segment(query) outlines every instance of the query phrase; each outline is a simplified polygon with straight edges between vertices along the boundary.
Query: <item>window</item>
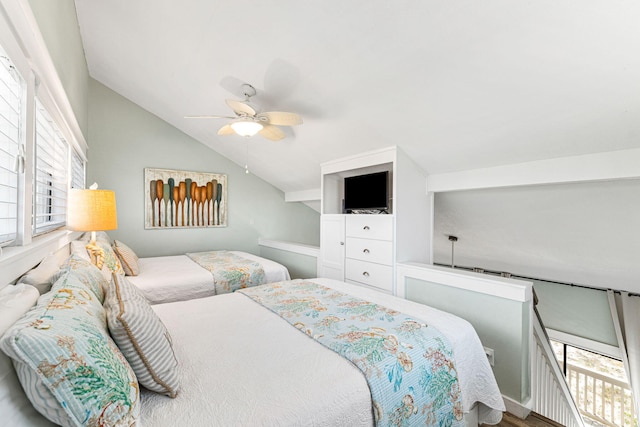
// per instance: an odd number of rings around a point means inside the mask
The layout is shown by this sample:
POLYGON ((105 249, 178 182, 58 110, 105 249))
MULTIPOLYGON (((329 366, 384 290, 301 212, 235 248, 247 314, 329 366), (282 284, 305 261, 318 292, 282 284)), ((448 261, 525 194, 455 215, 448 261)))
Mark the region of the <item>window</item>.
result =
POLYGON ((80 189, 85 189, 85 164, 83 159, 76 151, 72 151, 71 160, 71 188, 80 189))
POLYGON ((21 102, 23 91, 23 82, 11 62, 0 47, 0 246, 7 244, 16 239, 17 231, 18 193, 18 182, 17 159, 20 152, 21 138, 21 102))
POLYGON ((66 225, 66 204, 68 180, 67 171, 69 167, 68 146, 64 138, 46 110, 36 98, 36 131, 35 154, 34 195, 33 213, 34 211, 33 231, 35 235, 66 225))
POLYGON ((585 418, 586 424, 592 426, 629 427, 637 425, 635 417, 632 396, 622 362, 613 358, 578 348, 561 342, 550 340, 556 356, 564 372, 568 384, 580 411, 585 418))

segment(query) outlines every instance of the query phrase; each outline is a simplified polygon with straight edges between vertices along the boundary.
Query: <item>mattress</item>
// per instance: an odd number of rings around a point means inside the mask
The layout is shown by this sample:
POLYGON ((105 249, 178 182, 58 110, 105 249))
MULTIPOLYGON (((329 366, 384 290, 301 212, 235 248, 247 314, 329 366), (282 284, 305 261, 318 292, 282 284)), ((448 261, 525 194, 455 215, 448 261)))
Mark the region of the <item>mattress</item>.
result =
MULTIPOLYGON (((137 276, 127 276, 128 280, 140 289, 151 304, 158 304, 200 298, 215 295, 215 290, 212 282, 213 278, 211 272, 202 267, 185 255, 139 258, 140 274, 137 276)), ((288 270, 282 264, 244 252, 232 251, 234 253, 247 259, 260 263, 264 270, 266 282, 276 282, 290 279, 288 270)))
MULTIPOLYGON (((145 427, 184 425, 196 426, 261 425, 277 426, 290 425, 319 425, 372 426, 373 422, 370 393, 364 376, 353 364, 300 332, 278 316, 241 294, 236 293, 153 306, 171 334, 177 357, 180 363, 181 389, 175 400, 142 390, 142 423, 145 427)), ((504 404, 479 339, 469 323, 455 316, 429 307, 330 279, 310 279, 318 283, 397 310, 423 320, 439 329, 453 346, 465 413, 477 408, 478 422, 496 423, 501 418, 504 404)))

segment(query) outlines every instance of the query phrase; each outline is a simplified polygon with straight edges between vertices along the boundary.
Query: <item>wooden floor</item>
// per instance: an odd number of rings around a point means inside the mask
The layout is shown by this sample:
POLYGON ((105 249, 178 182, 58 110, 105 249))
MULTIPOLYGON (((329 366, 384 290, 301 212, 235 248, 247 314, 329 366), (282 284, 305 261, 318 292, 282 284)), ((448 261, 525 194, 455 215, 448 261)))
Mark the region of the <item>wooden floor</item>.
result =
MULTIPOLYGON (((527 418, 523 420, 509 413, 505 413, 501 422, 496 427, 528 427, 532 426, 537 427, 562 427, 562 425, 551 420, 536 413, 531 412, 527 418)), ((490 426, 482 425, 485 427, 489 427, 490 426)))

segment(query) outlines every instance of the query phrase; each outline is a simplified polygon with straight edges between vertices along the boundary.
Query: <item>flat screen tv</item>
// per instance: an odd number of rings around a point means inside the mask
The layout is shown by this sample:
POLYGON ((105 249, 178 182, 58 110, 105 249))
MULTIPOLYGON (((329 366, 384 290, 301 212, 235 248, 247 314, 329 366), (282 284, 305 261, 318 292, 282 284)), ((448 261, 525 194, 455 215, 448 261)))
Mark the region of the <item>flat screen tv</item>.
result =
POLYGON ((389 206, 388 179, 388 171, 344 178, 344 212, 349 213, 359 210, 388 210, 389 206))

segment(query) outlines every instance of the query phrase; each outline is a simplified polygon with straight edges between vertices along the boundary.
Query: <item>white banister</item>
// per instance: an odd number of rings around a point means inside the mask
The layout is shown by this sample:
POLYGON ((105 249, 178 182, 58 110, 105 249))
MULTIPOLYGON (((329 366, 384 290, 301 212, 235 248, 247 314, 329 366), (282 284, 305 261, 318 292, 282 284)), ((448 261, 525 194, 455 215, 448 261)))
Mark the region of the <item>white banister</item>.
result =
POLYGON ((570 427, 585 427, 584 421, 554 354, 545 331, 537 313, 533 317, 533 326, 536 348, 533 354, 535 359, 532 364, 532 381, 534 401, 532 410, 560 424, 570 427))

